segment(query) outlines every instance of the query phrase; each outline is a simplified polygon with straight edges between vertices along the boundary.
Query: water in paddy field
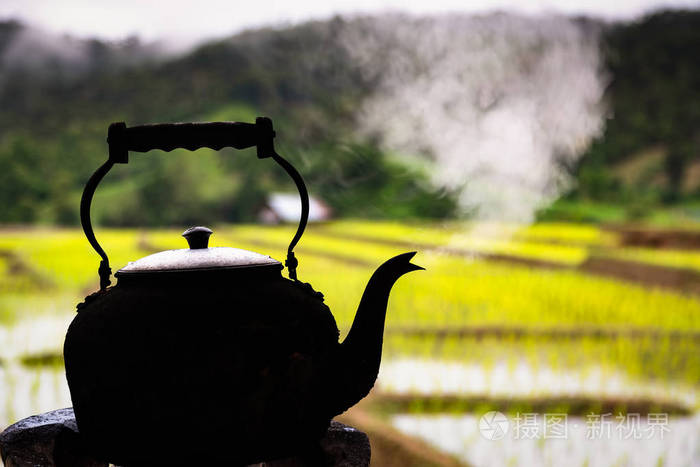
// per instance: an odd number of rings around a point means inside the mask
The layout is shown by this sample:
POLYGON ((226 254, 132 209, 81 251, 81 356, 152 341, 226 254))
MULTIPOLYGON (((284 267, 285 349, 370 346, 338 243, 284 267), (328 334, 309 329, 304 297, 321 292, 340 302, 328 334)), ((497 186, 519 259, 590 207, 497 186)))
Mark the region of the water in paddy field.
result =
POLYGON ((33 415, 57 409, 71 406, 70 394, 68 389, 63 366, 59 365, 28 367, 14 363, 10 363, 0 367, 0 429, 20 419, 33 415))
POLYGON ((61 359, 63 340, 67 327, 73 315, 51 316, 22 321, 10 327, 0 326, 0 398, 0 431, 13 422, 32 415, 52 410, 71 406, 70 396, 61 359))
MULTIPOLYGON (((545 435, 545 416, 557 419, 553 414, 538 413, 502 415, 507 425, 496 437, 490 429, 495 426, 492 417, 485 422, 477 414, 398 414, 391 417, 392 426, 406 434, 420 438, 475 467, 500 466, 584 466, 589 467, 700 466, 700 412, 690 416, 676 416, 653 412, 649 414, 631 414, 619 418, 611 413, 601 419, 594 415, 584 417, 569 415, 559 425, 558 436, 545 435)), ((488 367, 479 364, 414 358, 397 358, 383 362, 378 387, 383 394, 453 395, 504 398, 587 396, 593 398, 646 398, 677 401, 689 407, 698 407, 698 392, 696 387, 673 382, 655 383, 633 379, 623 373, 600 367, 590 367, 583 371, 553 369, 546 366, 535 367, 523 362, 514 365, 498 362, 488 367)))
POLYGON ((538 414, 537 425, 528 432, 514 428, 516 423, 514 415, 505 417, 509 427, 501 439, 490 439, 492 431, 481 430, 480 417, 472 414, 462 415, 396 415, 391 418, 392 425, 404 433, 418 437, 476 467, 584 466, 589 467, 621 467, 700 466, 700 413, 690 417, 669 417, 662 429, 655 421, 651 426, 643 416, 635 428, 617 430, 619 421, 612 418, 609 433, 607 429, 600 433, 589 427, 589 418, 567 416, 565 437, 557 438, 545 437, 543 414, 538 414))
POLYGON ((687 407, 696 407, 700 401, 700 394, 697 387, 673 381, 655 382, 636 379, 616 370, 596 365, 588 365, 584 368, 564 369, 541 365, 535 366, 524 361, 514 364, 502 361, 487 366, 476 362, 467 363, 415 358, 397 358, 383 361, 377 386, 385 394, 449 395, 505 398, 556 397, 580 396, 594 398, 629 399, 640 398, 675 401, 687 407))

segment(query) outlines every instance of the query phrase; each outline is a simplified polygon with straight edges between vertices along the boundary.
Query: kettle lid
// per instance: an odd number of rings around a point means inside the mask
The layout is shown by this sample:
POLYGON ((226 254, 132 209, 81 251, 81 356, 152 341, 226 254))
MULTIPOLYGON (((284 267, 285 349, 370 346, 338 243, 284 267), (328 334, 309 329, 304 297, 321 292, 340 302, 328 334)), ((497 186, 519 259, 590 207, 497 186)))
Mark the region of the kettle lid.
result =
POLYGON ((276 267, 275 269, 282 269, 282 264, 269 256, 246 250, 228 247, 208 247, 208 240, 213 231, 209 228, 200 226, 188 229, 181 235, 187 239, 190 248, 162 251, 131 262, 117 272, 118 276, 129 274, 204 270, 222 270, 265 267, 276 267))

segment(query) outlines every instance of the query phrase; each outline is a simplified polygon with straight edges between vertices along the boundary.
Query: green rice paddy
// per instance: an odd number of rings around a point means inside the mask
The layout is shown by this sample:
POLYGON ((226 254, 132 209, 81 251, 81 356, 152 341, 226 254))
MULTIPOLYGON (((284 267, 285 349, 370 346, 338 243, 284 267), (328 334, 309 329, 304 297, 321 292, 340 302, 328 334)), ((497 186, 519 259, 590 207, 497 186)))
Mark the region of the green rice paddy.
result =
MULTIPOLYGON (((486 374, 496 373, 538 375, 545 372, 580 382, 561 386, 568 397, 585 396, 593 401, 618 395, 676 401, 693 412, 700 403, 700 296, 681 289, 653 287, 640 283, 599 276, 580 270, 577 266, 600 252, 618 259, 694 270, 700 257, 697 250, 657 250, 619 246, 614 234, 589 225, 553 223, 521 227, 492 224, 427 224, 349 220, 309 226, 297 249, 300 279, 322 292, 341 329, 341 338, 347 333, 363 290, 374 269, 391 256, 408 251, 419 251, 413 261, 427 269, 402 277, 393 289, 389 304, 384 354, 386 361, 446 362, 459 368, 478 368, 486 374), (588 382, 593 374, 602 382, 615 377, 627 388, 622 392, 609 394, 588 382)), ((12 361, 32 361, 33 356, 53 353, 60 355, 63 335, 77 303, 97 288, 98 258, 79 229, 0 229, 0 339, 9 336, 0 347, 0 362, 12 366, 12 361), (16 336, 16 330, 36 323, 46 327, 38 344, 16 336)), ((95 228, 98 240, 109 254, 113 271, 136 259, 159 250, 187 247, 179 229, 121 230, 95 228)), ((283 260, 295 226, 216 225, 210 246, 229 246, 252 250, 283 260)), ((553 387, 543 387, 537 375, 517 397, 547 397, 553 387)), ((31 415, 15 408, 0 413, 0 428, 17 418, 31 415)), ((6 388, 0 391, 0 405, 9 407, 19 395, 6 388)), ((486 385, 473 394, 488 401, 500 388, 486 385)), ((381 392, 394 390, 385 382, 379 385, 381 392)), ((431 378, 445 378, 438 371, 431 378)))

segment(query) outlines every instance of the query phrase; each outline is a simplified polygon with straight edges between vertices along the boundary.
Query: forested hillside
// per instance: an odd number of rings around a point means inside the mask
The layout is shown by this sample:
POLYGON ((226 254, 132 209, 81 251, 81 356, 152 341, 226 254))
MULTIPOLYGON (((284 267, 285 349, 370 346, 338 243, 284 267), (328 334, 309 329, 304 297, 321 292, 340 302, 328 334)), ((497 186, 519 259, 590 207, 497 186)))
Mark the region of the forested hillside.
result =
MULTIPOLYGON (((200 46, 184 55, 170 56, 133 38, 117 43, 48 37, 18 22, 0 23, 0 223, 76 223, 79 194, 90 173, 106 157, 105 132, 111 121, 126 121, 129 125, 151 122, 225 120, 252 121, 258 114, 272 117, 277 129, 279 150, 298 166, 314 193, 330 203, 338 215, 405 218, 448 217, 457 213, 457 193, 432 185, 426 168, 431 158, 428 150, 424 158, 388 152, 370 135, 356 133, 359 105, 378 85, 377 76, 365 72, 342 41, 340 31, 362 32, 363 19, 335 19, 279 29, 252 30, 200 46)), ((662 12, 630 24, 601 24, 589 19, 580 22, 598 38, 609 83, 605 98, 608 116, 604 131, 578 162, 566 168, 577 179, 569 198, 625 203, 641 197, 652 203, 677 203, 700 198, 700 70, 696 54, 700 47, 700 12, 662 12)), ((293 189, 282 172, 246 151, 225 150, 222 155, 205 150, 192 153, 181 151, 133 156, 130 164, 112 170, 93 206, 100 221, 114 225, 172 224, 251 219, 269 191, 293 189)))
POLYGON ((609 103, 609 116, 603 138, 590 148, 579 169, 580 195, 623 202, 640 197, 672 202, 700 196, 700 64, 696 51, 700 49, 700 11, 688 12, 662 12, 631 24, 614 24, 605 29, 603 45, 607 68, 611 80, 607 95, 609 103))

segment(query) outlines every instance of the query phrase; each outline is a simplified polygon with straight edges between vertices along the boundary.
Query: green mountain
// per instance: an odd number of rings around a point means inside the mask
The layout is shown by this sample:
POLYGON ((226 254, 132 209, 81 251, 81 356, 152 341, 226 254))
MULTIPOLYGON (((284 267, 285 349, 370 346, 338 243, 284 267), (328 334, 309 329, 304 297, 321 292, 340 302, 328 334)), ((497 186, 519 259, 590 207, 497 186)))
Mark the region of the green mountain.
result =
POLYGON ((596 199, 626 202, 638 200, 673 202, 700 196, 700 64, 696 51, 700 49, 700 11, 670 11, 655 14, 629 24, 612 24, 606 29, 603 38, 606 66, 611 78, 607 96, 610 106, 610 114, 603 137, 592 146, 577 169, 579 184, 578 196, 596 199))
MULTIPOLYGON (((278 149, 302 171, 312 192, 329 202, 338 215, 385 217, 449 217, 456 212, 458 194, 431 186, 429 174, 420 159, 400 157, 383 150, 371 135, 359 136, 355 130, 360 103, 379 86, 378 77, 366 72, 349 53, 340 32, 362 33, 363 20, 338 18, 285 28, 248 30, 227 39, 210 42, 178 56, 163 54, 158 47, 131 39, 118 43, 48 37, 16 21, 0 24, 0 223, 76 223, 78 201, 85 181, 106 156, 106 127, 113 121, 125 121, 130 125, 155 122, 225 120, 252 121, 257 114, 273 117, 278 135, 278 149)), ((696 51, 700 49, 700 12, 661 12, 632 23, 605 24, 581 19, 593 30, 601 30, 601 49, 611 81, 606 96, 609 112, 605 132, 577 163, 567 168, 578 182, 568 197, 626 203, 640 197, 656 202, 677 202, 700 197, 700 82, 696 51)), ((94 210, 99 221, 115 225, 157 225, 252 219, 270 190, 294 191, 281 170, 256 159, 252 151, 225 150, 220 154, 204 150, 134 155, 129 165, 115 167, 96 196, 94 210)))

